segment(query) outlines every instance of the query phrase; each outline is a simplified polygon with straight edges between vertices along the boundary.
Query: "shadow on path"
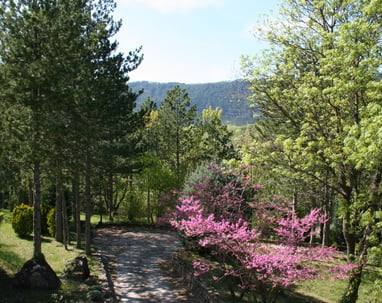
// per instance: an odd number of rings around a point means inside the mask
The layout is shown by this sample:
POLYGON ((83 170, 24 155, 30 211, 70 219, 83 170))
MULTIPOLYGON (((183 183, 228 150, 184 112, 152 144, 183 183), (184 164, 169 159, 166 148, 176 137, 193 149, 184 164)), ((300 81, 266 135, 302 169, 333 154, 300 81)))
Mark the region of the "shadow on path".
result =
POLYGON ((175 278, 165 273, 161 268, 165 264, 171 262, 171 255, 174 252, 183 248, 175 232, 150 228, 134 227, 128 227, 116 228, 110 227, 96 230, 96 235, 93 241, 101 254, 108 264, 117 300, 120 302, 143 302, 147 303, 162 302, 176 303, 177 302, 192 302, 194 300, 185 288, 180 285, 175 278))

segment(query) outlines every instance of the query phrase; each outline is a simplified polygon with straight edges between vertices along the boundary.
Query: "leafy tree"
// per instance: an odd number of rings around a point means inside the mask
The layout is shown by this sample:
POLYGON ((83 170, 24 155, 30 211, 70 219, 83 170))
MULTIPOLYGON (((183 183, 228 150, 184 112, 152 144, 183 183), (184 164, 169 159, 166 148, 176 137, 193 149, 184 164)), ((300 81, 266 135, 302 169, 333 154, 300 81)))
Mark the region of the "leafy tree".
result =
POLYGON ((140 157, 139 160, 141 169, 137 178, 137 183, 140 189, 145 191, 146 196, 147 210, 146 212, 148 223, 152 224, 155 222, 155 218, 161 217, 164 210, 160 205, 160 198, 163 194, 172 190, 177 181, 174 172, 171 171, 169 167, 164 164, 159 158, 151 154, 147 153, 140 157))
POLYGON ((176 187, 179 187, 182 183, 186 172, 188 152, 192 144, 189 130, 194 121, 196 114, 196 106, 190 106, 190 99, 186 90, 182 89, 178 86, 175 86, 173 90, 167 92, 167 96, 159 108, 158 115, 157 126, 159 130, 159 157, 167 163, 177 177, 178 183, 176 187))
POLYGON ((203 110, 199 118, 198 118, 191 131, 193 136, 193 145, 189 151, 190 155, 194 157, 194 167, 206 161, 221 160, 225 159, 229 160, 235 157, 234 150, 232 143, 232 133, 229 131, 227 126, 222 123, 222 110, 219 108, 213 109, 210 107, 203 110))
MULTIPOLYGON (((290 0, 283 6, 281 18, 276 23, 269 22, 259 34, 273 46, 267 51, 262 59, 246 61, 252 87, 254 104, 260 111, 265 120, 259 126, 267 147, 264 151, 272 168, 291 180, 307 180, 313 187, 313 192, 319 192, 317 188, 327 188, 328 198, 338 203, 343 224, 343 235, 346 243, 349 262, 356 260, 359 266, 354 270, 350 278, 348 287, 343 298, 343 302, 355 302, 367 254, 368 248, 372 246, 371 235, 378 231, 378 206, 373 202, 379 198, 380 172, 360 165, 356 155, 346 147, 347 138, 360 139, 349 133, 349 129, 366 130, 361 127, 365 112, 371 105, 380 103, 380 97, 376 93, 380 88, 380 82, 376 79, 381 65, 380 46, 380 3, 360 1, 298 1, 290 0)), ((301 191, 296 183, 296 192, 301 191)))

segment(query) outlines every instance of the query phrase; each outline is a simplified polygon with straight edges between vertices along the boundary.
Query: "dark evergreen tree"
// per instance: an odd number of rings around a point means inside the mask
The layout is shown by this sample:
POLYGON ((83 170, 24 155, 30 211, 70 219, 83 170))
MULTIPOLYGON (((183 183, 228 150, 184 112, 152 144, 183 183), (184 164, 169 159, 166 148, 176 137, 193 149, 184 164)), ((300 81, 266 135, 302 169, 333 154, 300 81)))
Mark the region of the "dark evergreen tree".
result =
POLYGON ((85 175, 86 227, 86 252, 90 255, 90 219, 92 204, 91 181, 102 141, 108 136, 116 142, 125 136, 125 129, 134 129, 132 115, 136 95, 125 85, 128 79, 127 73, 137 67, 141 59, 136 51, 126 56, 112 54, 118 45, 110 40, 120 27, 120 22, 114 22, 111 14, 116 5, 113 0, 94 1, 90 0, 77 1, 65 0, 25 0, 13 1, 9 0, 0 2, 0 35, 1 103, 13 111, 9 111, 11 119, 19 121, 16 129, 8 127, 4 133, 11 136, 20 155, 16 164, 21 171, 31 166, 31 179, 33 183, 34 219, 34 255, 41 254, 40 223, 40 209, 41 173, 56 179, 57 195, 57 206, 62 210, 57 212, 57 238, 62 241, 69 236, 63 232, 67 223, 65 207, 68 202, 63 198, 64 182, 68 177, 67 172, 72 173, 73 187, 77 222, 79 219, 79 194, 81 175, 85 175))

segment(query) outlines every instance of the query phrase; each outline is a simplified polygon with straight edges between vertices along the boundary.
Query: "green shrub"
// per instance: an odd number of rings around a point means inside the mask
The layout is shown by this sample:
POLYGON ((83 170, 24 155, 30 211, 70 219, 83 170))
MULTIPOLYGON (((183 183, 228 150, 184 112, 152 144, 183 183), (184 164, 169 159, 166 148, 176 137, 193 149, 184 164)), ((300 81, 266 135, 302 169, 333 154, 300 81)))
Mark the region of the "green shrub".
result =
POLYGON ((17 235, 20 237, 24 237, 30 235, 33 231, 33 207, 25 204, 21 204, 21 205, 16 206, 13 211, 12 218, 12 227, 17 235))
POLYGON ((41 206, 41 233, 44 235, 50 235, 48 227, 48 217, 49 213, 52 208, 52 206, 46 203, 42 202, 40 208, 41 206))
POLYGON ((51 237, 54 237, 55 235, 55 208, 51 208, 47 215, 47 226, 48 232, 51 237))
POLYGON ((103 296, 101 291, 97 290, 91 290, 87 292, 87 299, 91 302, 102 302, 103 300, 103 296))

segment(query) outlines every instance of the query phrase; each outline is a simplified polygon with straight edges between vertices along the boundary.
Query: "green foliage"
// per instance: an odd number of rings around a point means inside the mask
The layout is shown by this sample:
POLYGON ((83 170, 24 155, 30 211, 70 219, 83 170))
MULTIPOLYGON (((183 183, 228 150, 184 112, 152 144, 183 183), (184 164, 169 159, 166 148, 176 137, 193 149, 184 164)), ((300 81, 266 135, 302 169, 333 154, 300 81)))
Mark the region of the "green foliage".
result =
MULTIPOLYGON (((245 147, 253 156, 254 163, 263 163, 265 170, 280 184, 287 185, 283 194, 289 195, 297 205, 307 199, 309 207, 319 206, 334 217, 336 211, 342 221, 342 231, 346 242, 349 262, 353 257, 362 267, 367 261, 365 250, 379 244, 377 236, 381 231, 379 212, 382 193, 382 180, 381 175, 382 155, 380 147, 382 141, 381 128, 381 94, 380 67, 382 63, 380 37, 382 25, 380 15, 381 1, 373 1, 373 5, 365 1, 356 0, 342 1, 309 1, 287 0, 280 11, 281 15, 277 20, 271 19, 266 20, 266 26, 258 26, 258 36, 269 42, 271 47, 260 56, 252 59, 243 58, 243 67, 251 83, 253 105, 258 109, 263 119, 257 122, 254 134, 255 144, 245 147)), ((356 297, 362 273, 350 277, 348 290, 343 302, 353 302, 356 297)))
POLYGON ((143 213, 144 207, 141 198, 136 191, 131 190, 127 195, 128 204, 127 207, 127 216, 129 221, 133 222, 138 218, 144 215, 143 213))
POLYGON ((214 109, 211 107, 203 110, 194 126, 190 131, 193 137, 193 144, 189 152, 193 159, 194 166, 198 165, 202 161, 218 159, 221 160, 229 160, 236 157, 232 142, 232 133, 227 126, 222 123, 222 110, 218 107, 214 109))
POLYGON ((20 237, 25 237, 31 234, 33 230, 33 207, 25 204, 20 204, 14 208, 12 216, 12 227, 17 235, 20 237))
POLYGON ((96 289, 91 289, 91 290, 87 292, 87 298, 89 301, 90 302, 102 302, 103 298, 102 292, 100 290, 96 289))
POLYGON ((51 208, 48 213, 47 216, 46 220, 47 224, 47 229, 50 236, 53 237, 55 236, 55 208, 51 208))
MULTIPOLYGON (((72 172, 78 177, 74 180, 85 180, 90 185, 91 174, 113 178, 116 173, 131 173, 131 160, 137 152, 133 149, 137 140, 133 134, 142 123, 134 109, 137 96, 126 84, 129 79, 128 73, 136 69, 142 59, 139 54, 140 48, 125 55, 117 52, 118 43, 111 38, 120 30, 121 23, 113 20, 112 13, 115 7, 115 0, 53 1, 19 1, 5 0, 0 2, 0 68, 1 72, 0 91, 0 116, 0 181, 7 179, 7 183, 0 182, 0 192, 5 192, 9 188, 14 188, 13 197, 18 194, 17 181, 29 190, 29 181, 33 181, 35 205, 40 203, 40 190, 44 191, 44 185, 40 181, 42 175, 50 174, 52 180, 59 179, 60 187, 69 177, 72 172), (85 158, 91 162, 86 168, 87 178, 83 178, 85 167, 85 158)), ((107 197, 111 211, 115 211, 113 203, 113 187, 108 185, 101 188, 107 197)), ((89 214, 91 207, 90 202, 91 188, 87 185, 85 201, 90 201, 85 209, 89 214)), ((35 235, 35 248, 39 250, 39 229, 36 224, 35 235)), ((86 243, 90 243, 90 234, 87 232, 86 243)), ((43 233, 47 224, 42 221, 43 233)), ((58 222, 57 231, 63 230, 58 222)), ((101 179, 102 185, 107 181, 101 179)), ((42 214, 43 221, 46 214, 42 214)))
POLYGON ((48 228, 49 227, 48 222, 48 216, 52 208, 49 204, 42 202, 40 206, 41 212, 41 233, 44 235, 48 235, 50 234, 48 228))
POLYGON ((190 98, 187 91, 179 86, 175 86, 173 90, 168 91, 167 96, 161 104, 158 111, 157 127, 159 136, 158 156, 169 167, 176 176, 177 182, 176 188, 180 188, 182 186, 187 170, 189 159, 189 151, 193 143, 193 139, 191 135, 190 130, 196 118, 196 106, 190 104, 190 98))
POLYGON ((382 279, 376 279, 374 282, 374 286, 371 294, 371 298, 376 298, 369 302, 375 303, 379 302, 380 299, 382 295, 382 279))

